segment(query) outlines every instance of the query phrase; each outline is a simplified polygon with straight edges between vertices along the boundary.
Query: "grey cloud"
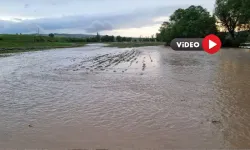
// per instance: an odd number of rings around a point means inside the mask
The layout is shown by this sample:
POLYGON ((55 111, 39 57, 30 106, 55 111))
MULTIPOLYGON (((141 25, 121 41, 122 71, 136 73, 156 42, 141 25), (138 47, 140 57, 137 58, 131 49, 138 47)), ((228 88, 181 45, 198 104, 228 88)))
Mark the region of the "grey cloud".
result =
POLYGON ((0 30, 1 33, 12 32, 10 33, 21 32, 29 32, 36 31, 29 26, 36 27, 38 26, 43 29, 44 32, 53 30, 66 29, 79 29, 85 32, 90 33, 116 29, 133 28, 137 28, 150 25, 154 25, 155 23, 153 20, 155 17, 166 16, 170 15, 174 10, 180 7, 186 7, 184 6, 166 6, 164 7, 159 7, 152 9, 139 9, 129 13, 117 14, 112 14, 90 15, 83 15, 67 16, 48 18, 44 18, 32 20, 23 20, 17 19, 21 22, 15 22, 15 23, 7 21, 4 23, 8 24, 6 28, 0 30))
POLYGON ((105 21, 101 22, 102 21, 96 21, 92 22, 90 26, 84 30, 88 33, 92 33, 101 31, 106 30, 112 30, 113 28, 112 24, 109 22, 105 21))
MULTIPOLYGON (((167 7, 183 6, 183 4, 191 5, 191 4, 204 6, 209 9, 213 8, 214 2, 216 0, 174 0, 176 1, 170 0, 111 0, 6 0, 8 1, 1 0, 0 11, 1 17, 7 17, 12 16, 10 17, 31 18, 51 18, 60 17, 64 15, 73 16, 71 17, 86 15, 91 15, 91 18, 95 14, 94 18, 98 20, 101 20, 95 17, 102 14, 107 14, 111 17, 118 13, 118 15, 128 15, 133 11, 139 9, 137 8, 144 9, 143 12, 152 11, 152 8, 159 8, 159 6, 165 6, 166 9, 170 9, 167 7)), ((132 15, 138 16, 136 13, 132 15)), ((144 15, 150 15, 150 13, 146 14, 144 15)), ((165 10, 163 11, 169 11, 165 10)))
POLYGON ((101 13, 94 14, 76 15, 63 15, 60 17, 48 17, 37 19, 31 20, 27 20, 17 19, 15 20, 19 22, 1 21, 0 19, 0 33, 18 33, 16 32, 27 33, 36 32, 37 28, 39 28, 41 32, 47 33, 48 32, 67 30, 67 31, 72 30, 78 31, 82 31, 82 33, 93 33, 117 29, 136 28, 158 24, 161 23, 153 21, 154 18, 165 16, 169 16, 175 10, 181 7, 188 7, 188 5, 178 5, 166 6, 154 7, 145 9, 142 8, 138 9, 134 9, 134 11, 114 13, 105 13, 107 14, 101 13), (4 28, 1 28, 1 24, 4 24, 4 28))
POLYGON ((5 24, 7 21, 0 20, 0 30, 3 30, 5 26, 5 24))
POLYGON ((29 6, 29 4, 25 4, 24 7, 24 8, 28 8, 29 6))

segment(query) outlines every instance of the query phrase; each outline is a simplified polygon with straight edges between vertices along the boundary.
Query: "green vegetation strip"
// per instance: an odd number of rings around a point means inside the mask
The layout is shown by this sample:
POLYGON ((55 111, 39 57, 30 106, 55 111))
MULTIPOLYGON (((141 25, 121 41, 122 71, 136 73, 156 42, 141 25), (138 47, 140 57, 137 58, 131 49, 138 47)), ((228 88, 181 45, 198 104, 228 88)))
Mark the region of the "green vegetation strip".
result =
POLYGON ((44 43, 41 45, 42 44, 37 45, 35 44, 31 44, 26 46, 16 47, 18 46, 14 47, 0 47, 0 54, 9 53, 16 53, 21 52, 36 51, 45 50, 57 48, 63 48, 78 47, 83 46, 86 44, 84 43, 79 44, 73 43, 44 43))
POLYGON ((126 48, 138 47, 151 46, 162 46, 160 45, 164 46, 164 42, 115 42, 111 43, 107 43, 108 45, 104 47, 111 47, 126 48))
POLYGON ((34 51, 52 49, 57 48, 61 48, 78 47, 83 46, 87 43, 86 42, 78 41, 82 39, 78 39, 67 38, 57 37, 39 36, 31 35, 0 35, 0 54, 15 53, 19 52, 23 52, 34 51))

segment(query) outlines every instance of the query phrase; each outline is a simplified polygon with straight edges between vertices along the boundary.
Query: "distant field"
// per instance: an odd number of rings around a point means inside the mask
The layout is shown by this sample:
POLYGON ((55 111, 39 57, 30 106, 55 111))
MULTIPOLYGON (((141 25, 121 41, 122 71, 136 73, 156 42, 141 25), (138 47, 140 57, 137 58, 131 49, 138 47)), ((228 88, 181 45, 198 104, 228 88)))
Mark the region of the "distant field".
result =
MULTIPOLYGON (((0 54, 12 53, 21 52, 33 51, 49 49, 55 48, 59 48, 76 47, 83 46, 88 43, 85 38, 80 38, 60 37, 51 37, 43 35, 38 35, 40 36, 34 35, 18 35, 0 34, 0 54)), ((136 47, 149 46, 153 46, 164 45, 164 43, 162 42, 109 42, 107 46, 108 47, 116 47, 121 48, 136 47)))
POLYGON ((162 46, 166 43, 162 42, 115 42, 113 43, 106 43, 109 44, 105 47, 111 47, 126 48, 136 47, 151 46, 158 46, 162 45, 162 46))
POLYGON ((80 41, 83 39, 75 38, 53 37, 45 36, 25 35, 0 35, 0 54, 7 53, 22 52, 47 49, 55 48, 59 48, 74 47, 83 46, 87 43, 80 41))

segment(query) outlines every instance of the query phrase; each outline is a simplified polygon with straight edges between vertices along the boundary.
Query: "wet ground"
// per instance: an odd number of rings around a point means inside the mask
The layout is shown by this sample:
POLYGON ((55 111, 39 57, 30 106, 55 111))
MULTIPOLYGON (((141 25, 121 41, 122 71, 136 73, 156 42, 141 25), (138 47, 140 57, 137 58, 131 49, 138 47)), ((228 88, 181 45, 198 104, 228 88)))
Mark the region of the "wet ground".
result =
POLYGON ((12 56, 0 58, 0 148, 38 148, 61 149, 65 148, 100 149, 152 149, 181 148, 250 148, 250 50, 232 49, 221 50, 217 55, 209 55, 203 52, 178 52, 162 47, 147 47, 122 49, 103 47, 100 43, 81 48, 73 48, 16 54, 12 56))

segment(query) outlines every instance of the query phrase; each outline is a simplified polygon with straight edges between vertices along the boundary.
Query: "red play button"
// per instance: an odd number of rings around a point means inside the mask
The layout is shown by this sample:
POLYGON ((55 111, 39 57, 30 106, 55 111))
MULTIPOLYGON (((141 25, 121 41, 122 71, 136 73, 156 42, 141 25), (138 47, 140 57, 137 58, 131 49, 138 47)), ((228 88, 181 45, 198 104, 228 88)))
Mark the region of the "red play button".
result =
POLYGON ((205 51, 210 54, 214 54, 220 50, 222 43, 221 45, 221 40, 215 35, 212 34, 207 36, 203 39, 202 45, 204 50, 205 51))

